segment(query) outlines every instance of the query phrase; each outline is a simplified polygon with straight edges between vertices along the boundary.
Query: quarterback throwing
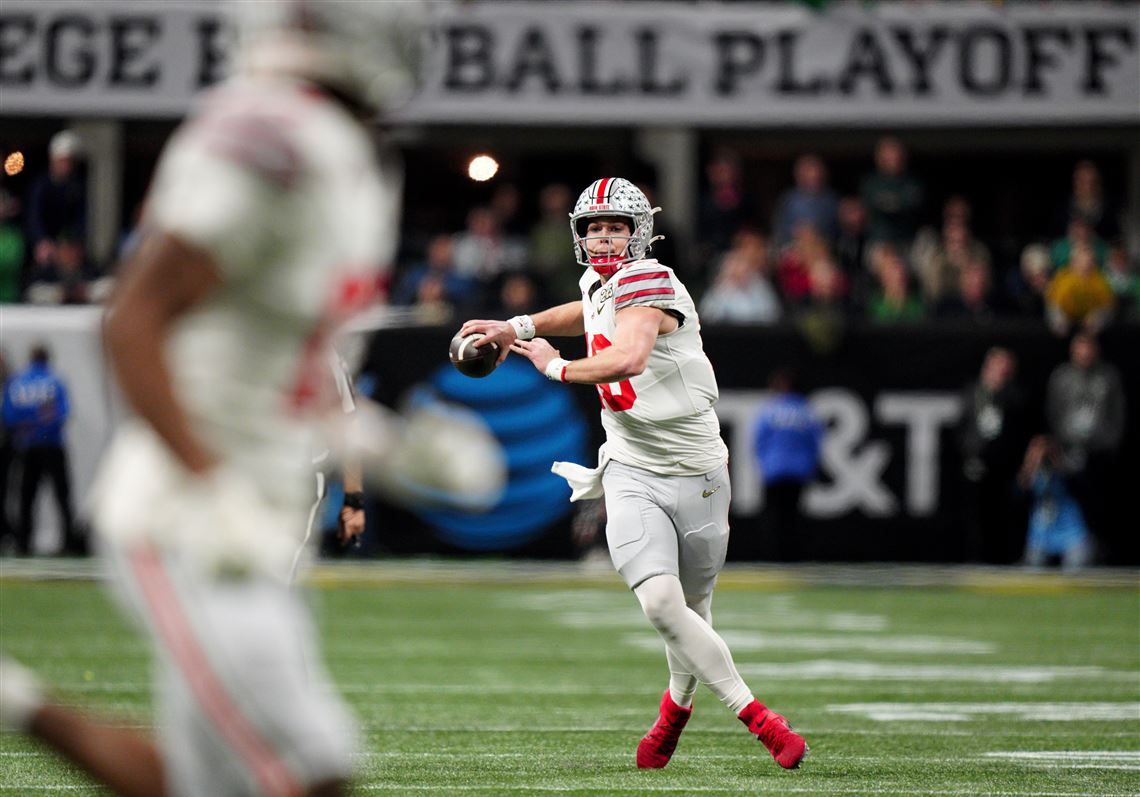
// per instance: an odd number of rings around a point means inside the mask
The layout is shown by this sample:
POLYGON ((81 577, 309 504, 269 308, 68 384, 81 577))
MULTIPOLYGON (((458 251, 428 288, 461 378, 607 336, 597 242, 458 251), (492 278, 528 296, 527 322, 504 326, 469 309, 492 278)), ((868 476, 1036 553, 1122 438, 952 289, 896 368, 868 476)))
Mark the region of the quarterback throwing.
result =
POLYGON ((658 769, 668 764, 690 715, 696 686, 702 682, 759 738, 782 768, 797 768, 807 750, 804 738, 791 729, 784 718, 758 701, 739 675, 727 645, 711 626, 711 596, 726 555, 731 492, 727 466, 728 454, 714 409, 719 393, 713 369, 704 352, 695 304, 671 268, 647 256, 653 241, 653 208, 639 188, 623 178, 601 178, 590 185, 578 198, 570 220, 575 258, 586 269, 580 281, 582 299, 507 321, 472 320, 464 324, 460 334, 484 333, 481 344, 498 343, 504 359, 511 351, 525 357, 551 380, 595 385, 602 403, 601 418, 607 436, 595 470, 560 462, 553 467, 573 487, 572 501, 604 495, 608 517, 606 535, 613 564, 640 602, 646 617, 665 641, 670 675, 657 720, 636 748, 637 767, 658 769), (568 362, 542 336, 585 335, 589 356, 568 362))

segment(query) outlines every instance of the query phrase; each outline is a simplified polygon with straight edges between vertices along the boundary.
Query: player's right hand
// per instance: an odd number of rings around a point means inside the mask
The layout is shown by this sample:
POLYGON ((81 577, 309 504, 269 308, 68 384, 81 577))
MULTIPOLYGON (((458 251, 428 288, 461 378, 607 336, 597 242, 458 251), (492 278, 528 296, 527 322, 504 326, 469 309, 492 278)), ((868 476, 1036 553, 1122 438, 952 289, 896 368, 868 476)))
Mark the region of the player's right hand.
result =
POLYGON ((462 325, 459 335, 464 336, 476 333, 480 333, 486 336, 475 344, 478 349, 491 343, 497 343, 501 349, 496 365, 501 364, 510 352, 511 344, 517 339, 517 334, 513 326, 508 321, 480 320, 468 320, 462 325))

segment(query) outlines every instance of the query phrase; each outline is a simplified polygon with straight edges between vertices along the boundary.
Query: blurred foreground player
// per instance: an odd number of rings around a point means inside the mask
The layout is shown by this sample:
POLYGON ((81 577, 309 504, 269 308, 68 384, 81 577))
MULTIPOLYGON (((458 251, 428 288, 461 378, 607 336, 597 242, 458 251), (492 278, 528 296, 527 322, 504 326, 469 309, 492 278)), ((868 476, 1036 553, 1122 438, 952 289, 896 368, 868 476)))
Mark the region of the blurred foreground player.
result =
POLYGON ((343 794, 352 769, 355 724, 330 688, 317 656, 311 620, 299 595, 288 587, 289 568, 304 529, 311 492, 310 433, 325 404, 327 339, 342 319, 368 301, 378 268, 394 254, 395 207, 362 119, 410 92, 415 9, 411 3, 273 2, 236 3, 241 38, 239 77, 207 96, 199 112, 178 131, 161 160, 147 204, 147 239, 125 270, 106 318, 106 341, 121 387, 138 416, 118 430, 95 488, 95 519, 119 595, 140 618, 157 645, 156 743, 122 727, 99 725, 43 699, 29 673, 6 662, 0 704, 6 724, 28 730, 122 795, 326 797, 343 794))
POLYGON ((508 321, 468 320, 460 334, 485 333, 481 346, 492 342, 526 357, 551 380, 596 385, 602 401, 602 421, 607 437, 596 470, 561 462, 553 468, 574 487, 573 501, 605 494, 608 543, 613 564, 637 597, 647 618, 665 641, 671 682, 661 701, 659 718, 638 746, 636 760, 641 769, 666 766, 692 710, 691 702, 698 683, 703 683, 755 733, 783 768, 797 767, 807 751, 804 738, 790 729, 784 718, 757 701, 739 675, 725 641, 711 628, 711 596, 726 555, 730 496, 727 454, 713 406, 719 394, 712 366, 704 353, 695 305, 672 269, 646 256, 653 241, 653 209, 642 191, 623 178, 595 180, 581 195, 570 218, 576 260, 587 269, 579 282, 583 299, 508 321), (539 335, 577 335, 586 334, 589 357, 568 362, 539 335))

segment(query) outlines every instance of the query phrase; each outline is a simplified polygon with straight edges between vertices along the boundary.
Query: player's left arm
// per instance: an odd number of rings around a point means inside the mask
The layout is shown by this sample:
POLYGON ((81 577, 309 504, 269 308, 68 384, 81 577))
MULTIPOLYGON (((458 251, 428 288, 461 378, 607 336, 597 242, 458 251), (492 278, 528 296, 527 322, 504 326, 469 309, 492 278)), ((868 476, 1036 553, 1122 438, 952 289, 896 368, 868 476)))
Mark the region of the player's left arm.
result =
POLYGON ((615 338, 611 345, 586 358, 570 361, 562 360, 559 354, 546 340, 539 338, 528 341, 516 340, 512 345, 512 350, 530 360, 537 369, 553 379, 584 384, 603 384, 621 381, 641 374, 645 369, 658 335, 676 327, 676 320, 659 308, 646 306, 632 306, 619 311, 616 316, 615 338))

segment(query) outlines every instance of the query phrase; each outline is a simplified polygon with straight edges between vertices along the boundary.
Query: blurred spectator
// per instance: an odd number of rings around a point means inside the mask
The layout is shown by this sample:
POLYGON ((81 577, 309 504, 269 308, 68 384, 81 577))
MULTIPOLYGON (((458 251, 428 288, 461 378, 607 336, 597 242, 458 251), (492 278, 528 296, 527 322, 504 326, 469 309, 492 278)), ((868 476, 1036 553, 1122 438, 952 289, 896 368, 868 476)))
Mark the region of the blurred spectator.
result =
POLYGON ((495 211, 488 207, 481 206, 473 208, 468 212, 466 229, 455 237, 453 258, 457 275, 463 278, 472 279, 486 284, 504 272, 517 270, 525 264, 526 248, 521 242, 503 235, 495 211))
POLYGON ((763 536, 773 539, 779 560, 792 561, 802 558, 802 547, 799 506, 804 487, 814 480, 820 459, 824 427, 811 408, 807 397, 797 390, 795 372, 787 368, 779 368, 769 378, 770 396, 761 409, 754 428, 754 448, 761 477, 764 485, 765 505, 760 522, 763 536))
POLYGON ((34 304, 84 304, 102 301, 109 295, 112 281, 99 275, 87 262, 84 242, 71 232, 66 231, 52 244, 50 260, 35 265, 29 277, 29 282, 25 299, 34 304))
POLYGON ((454 256, 454 239, 447 235, 437 235, 428 242, 425 261, 409 271, 400 279, 392 293, 391 302, 395 305, 432 304, 438 301, 453 305, 460 303, 476 290, 475 280, 462 278, 455 273, 454 256), (422 283, 430 279, 434 284, 421 294, 422 283))
POLYGON ((1110 316, 1114 301, 1114 295, 1108 281, 1096 266, 1091 249, 1083 246, 1073 250, 1070 260, 1070 265, 1058 271, 1050 282, 1046 294, 1049 324, 1056 333, 1064 336, 1073 326, 1082 326, 1088 329, 1099 330, 1110 316))
POLYGON ((1010 272, 1007 282, 1009 294, 1021 314, 1031 318, 1046 319, 1046 294, 1050 280, 1051 260, 1048 248, 1042 244, 1029 244, 1022 252, 1020 260, 1020 270, 1010 272))
POLYGON ((957 277, 957 290, 944 296, 935 307, 935 316, 942 318, 961 319, 976 322, 990 322, 997 316, 999 311, 997 299, 992 298, 990 274, 988 265, 984 262, 968 259, 962 266, 957 277))
POLYGON ((523 272, 516 272, 504 276, 500 282, 496 292, 497 300, 489 310, 489 315, 493 317, 510 317, 526 314, 545 304, 545 299, 541 296, 535 281, 530 275, 523 272))
POLYGON ((1075 165, 1072 177, 1072 192, 1061 215, 1061 226, 1075 219, 1079 219, 1086 224, 1093 234, 1103 240, 1115 240, 1120 233, 1119 221, 1116 209, 1110 206, 1104 195, 1100 171, 1091 160, 1081 160, 1075 165))
POLYGON ((756 269, 744 253, 731 250, 722 261, 716 281, 703 297, 700 306, 701 321, 710 322, 773 324, 780 320, 781 310, 779 300, 771 284, 763 273, 756 269))
POLYGON ((1104 240, 1100 238, 1086 221, 1078 217, 1071 219, 1067 227, 1066 236, 1058 239, 1053 243, 1051 252, 1054 269, 1061 269, 1071 264, 1072 253, 1075 249, 1084 248, 1090 249, 1094 256, 1094 260, 1098 268, 1105 264, 1107 257, 1107 246, 1104 240))
POLYGON ((37 345, 31 349, 29 366, 7 383, 3 399, 3 418, 12 436, 12 443, 22 469, 17 536, 17 552, 23 556, 31 553, 35 522, 34 518, 35 500, 41 481, 46 477, 51 481, 62 525, 63 551, 70 553, 86 553, 86 545, 76 535, 72 517, 70 479, 64 436, 64 428, 70 413, 67 387, 50 366, 50 353, 44 345, 37 345))
POLYGON ((16 221, 20 211, 19 201, 7 192, 0 188, 0 304, 20 302, 22 272, 26 254, 26 247, 24 235, 16 221))
POLYGON ((907 173, 907 153, 901 142, 896 138, 888 136, 880 139, 876 147, 875 156, 876 171, 863 178, 860 187, 860 196, 869 214, 869 240, 873 242, 885 241, 905 246, 910 244, 914 236, 923 199, 923 187, 919 181, 907 173))
POLYGON ((867 303, 866 310, 867 317, 873 321, 885 323, 920 321, 926 317, 926 308, 922 301, 910 288, 906 266, 894 246, 882 244, 876 247, 872 259, 873 274, 878 279, 878 287, 867 303))
POLYGON ((1062 474, 1060 452, 1055 442, 1046 435, 1039 435, 1031 439, 1017 480, 1022 488, 1032 493, 1032 505, 1029 522, 1029 530, 1024 552, 1024 565, 1031 567, 1043 567, 1051 557, 1059 557, 1064 570, 1080 569, 1092 563, 1093 557, 1093 545, 1080 506, 1066 488, 1062 474))
POLYGON ((1046 393, 1046 417, 1051 434, 1060 447, 1064 471, 1070 478, 1070 485, 1093 532, 1103 540, 1109 534, 1106 525, 1106 499, 1115 474, 1115 457, 1123 437, 1126 414, 1125 399, 1120 374, 1113 365, 1101 361, 1098 342, 1094 334, 1080 331, 1070 343, 1070 361, 1056 367, 1050 375, 1046 393))
POLYGON ((428 272, 417 282, 414 305, 418 322, 428 324, 441 324, 450 321, 454 313, 454 307, 448 299, 444 276, 434 272, 428 272))
POLYGON ((798 304, 806 301, 811 292, 812 271, 822 262, 832 262, 826 243, 812 224, 806 221, 796 225, 792 241, 783 248, 780 254, 777 266, 777 277, 782 296, 790 304, 798 304))
POLYGON ((1011 539, 1010 531, 1021 525, 1015 519, 1012 485, 1027 438, 1024 396, 1015 382, 1017 362, 1011 351, 995 346, 986 353, 978 380, 965 387, 957 436, 964 477, 963 509, 967 560, 994 563, 1007 563, 1015 559, 1022 543, 1020 534, 1011 539))
POLYGON ((795 187, 784 193, 779 199, 773 227, 777 245, 781 246, 791 241, 795 229, 802 222, 810 223, 828 243, 833 243, 839 234, 838 197, 827 185, 826 167, 819 155, 807 154, 797 159, 794 168, 795 187))
POLYGON ((939 234, 929 227, 923 229, 916 238, 911 253, 911 259, 917 276, 922 286, 925 300, 932 304, 938 303, 954 290, 963 267, 969 262, 978 263, 988 268, 991 260, 989 249, 974 237, 969 227, 970 211, 968 203, 960 197, 952 197, 944 206, 942 227, 939 234))
POLYGON ((570 189, 565 184, 552 184, 544 187, 539 194, 540 220, 530 229, 528 246, 530 267, 544 282, 554 301, 570 301, 580 298, 579 280, 581 276, 581 269, 575 262, 572 246, 568 243, 569 215, 573 207, 574 198, 570 189))
POLYGON ((842 340, 846 325, 848 289, 848 280, 839 267, 829 257, 815 261, 809 273, 810 285, 808 298, 796 309, 795 324, 815 353, 826 354, 836 349, 842 340))
POLYGON ((517 186, 512 183, 500 183, 496 187, 491 197, 489 205, 496 218, 499 228, 505 236, 514 238, 525 237, 528 231, 519 214, 521 202, 521 195, 517 186))
POLYGON ((838 233, 834 249, 839 264, 851 280, 864 272, 866 267, 865 254, 867 243, 867 212, 858 197, 844 197, 838 204, 838 233))
POLYGON ((704 249, 700 254, 700 260, 706 267, 716 253, 723 252, 728 248, 735 233, 743 227, 756 222, 756 203, 753 195, 744 188, 739 156, 731 150, 724 149, 717 152, 706 166, 707 189, 700 202, 699 223, 701 234, 701 244, 704 249))
POLYGON ((34 262, 41 267, 53 260, 55 241, 65 232, 77 237, 85 246, 87 214, 86 181, 80 172, 79 163, 81 144, 79 137, 71 131, 63 130, 52 136, 49 145, 49 166, 47 172, 39 176, 31 186, 27 208, 27 221, 34 262))
MULTIPOLYGON (((12 437, 4 414, 0 411, 0 551, 7 550, 10 544, 15 545, 13 529, 8 511, 9 503, 9 479, 13 457, 12 437)), ((10 373, 5 352, 0 348, 0 404, 7 393, 10 373)))
POLYGON ((1110 247, 1105 275, 1115 297, 1116 317, 1123 321, 1140 321, 1140 277, 1124 246, 1119 243, 1110 247))

